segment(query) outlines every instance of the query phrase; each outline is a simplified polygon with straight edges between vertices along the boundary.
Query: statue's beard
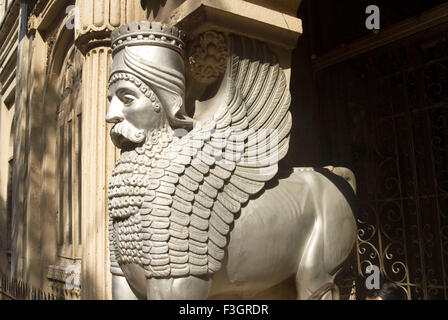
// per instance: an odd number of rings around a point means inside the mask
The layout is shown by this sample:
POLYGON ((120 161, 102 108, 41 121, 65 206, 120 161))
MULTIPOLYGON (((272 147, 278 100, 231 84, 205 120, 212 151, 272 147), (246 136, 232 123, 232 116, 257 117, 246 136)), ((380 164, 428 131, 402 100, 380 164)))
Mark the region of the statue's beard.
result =
POLYGON ((125 120, 114 125, 110 132, 111 138, 115 146, 121 149, 133 149, 136 147, 140 146, 145 142, 146 138, 146 134, 145 130, 136 128, 132 124, 125 120))

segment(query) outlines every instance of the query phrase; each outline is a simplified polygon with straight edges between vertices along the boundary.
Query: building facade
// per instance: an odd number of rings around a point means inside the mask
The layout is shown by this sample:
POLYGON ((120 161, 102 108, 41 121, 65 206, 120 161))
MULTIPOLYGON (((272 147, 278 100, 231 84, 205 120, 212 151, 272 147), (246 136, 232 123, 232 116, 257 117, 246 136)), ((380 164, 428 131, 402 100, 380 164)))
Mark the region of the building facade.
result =
MULTIPOLYGON (((362 208, 358 217, 359 235, 356 249, 345 272, 340 278, 344 298, 355 297, 366 275, 365 267, 370 264, 378 265, 385 277, 401 286, 410 299, 448 299, 448 216, 446 183, 448 139, 447 51, 448 7, 444 1, 411 1, 393 6, 386 1, 376 1, 381 13, 381 30, 368 30, 365 25, 367 1, 354 6, 347 1, 255 0, 210 1, 206 0, 111 0, 89 1, 85 0, 11 1, 0 1, 0 298, 8 299, 111 299, 108 249, 107 184, 118 153, 109 138, 110 125, 105 122, 108 74, 111 59, 110 34, 113 29, 132 21, 153 20, 178 26, 188 34, 188 57, 194 56, 198 38, 207 31, 240 34, 266 42, 278 56, 291 87, 293 123, 291 149, 282 166, 345 166, 355 171, 362 208)), ((272 290, 268 297, 291 298, 291 286, 285 284, 272 290)), ((194 99, 201 87, 198 83, 187 95, 187 101, 194 99)), ((196 81, 187 69, 187 84, 196 81)), ((210 67, 221 70, 217 62, 210 67)))

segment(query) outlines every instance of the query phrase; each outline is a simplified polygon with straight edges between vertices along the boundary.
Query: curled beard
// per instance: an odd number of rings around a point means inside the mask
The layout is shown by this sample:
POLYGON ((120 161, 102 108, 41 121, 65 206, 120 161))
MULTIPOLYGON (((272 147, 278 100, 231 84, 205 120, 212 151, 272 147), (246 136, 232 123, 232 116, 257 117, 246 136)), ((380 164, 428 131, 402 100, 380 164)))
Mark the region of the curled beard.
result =
POLYGON ((118 148, 123 149, 132 149, 136 147, 140 146, 145 142, 146 138, 146 134, 145 130, 135 128, 131 123, 125 120, 114 125, 110 132, 111 138, 113 142, 118 148))
POLYGON ((168 228, 156 229, 150 225, 155 218, 157 221, 170 225, 170 220, 168 216, 154 217, 151 210, 159 184, 164 186, 160 179, 155 176, 160 174, 160 162, 155 160, 169 151, 171 143, 178 138, 173 136, 173 132, 167 128, 147 133, 147 140, 142 146, 129 150, 123 150, 116 163, 108 188, 108 202, 110 242, 112 266, 119 268, 121 264, 133 263, 145 267, 145 276, 150 277, 158 274, 149 263, 153 254, 142 250, 143 246, 154 247, 158 244, 167 245, 167 242, 145 239, 150 233, 169 234, 168 228))

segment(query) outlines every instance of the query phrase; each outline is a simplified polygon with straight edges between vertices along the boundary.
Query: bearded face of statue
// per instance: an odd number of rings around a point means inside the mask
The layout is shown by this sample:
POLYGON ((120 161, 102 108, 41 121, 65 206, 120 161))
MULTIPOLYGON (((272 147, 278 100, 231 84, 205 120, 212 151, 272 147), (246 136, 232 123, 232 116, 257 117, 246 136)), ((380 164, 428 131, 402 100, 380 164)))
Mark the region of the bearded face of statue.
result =
POLYGON ((125 149, 130 149, 143 144, 148 134, 155 130, 161 129, 166 123, 166 117, 162 108, 159 100, 154 93, 146 94, 132 81, 123 79, 110 84, 108 97, 109 101, 109 105, 106 117, 107 122, 115 124, 111 131, 111 137, 113 142, 118 148, 125 149))

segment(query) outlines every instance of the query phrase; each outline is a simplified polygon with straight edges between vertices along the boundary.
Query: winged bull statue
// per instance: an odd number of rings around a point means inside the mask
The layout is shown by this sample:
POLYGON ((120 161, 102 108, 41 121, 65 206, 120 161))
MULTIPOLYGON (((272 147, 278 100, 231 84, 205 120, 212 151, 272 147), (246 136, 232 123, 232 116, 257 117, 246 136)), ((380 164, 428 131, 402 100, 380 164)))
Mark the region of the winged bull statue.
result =
MULTIPOLYGON (((291 100, 284 73, 273 53, 261 42, 229 34, 227 67, 215 95, 210 99, 197 104, 196 116, 188 117, 185 106, 184 32, 160 23, 141 22, 124 25, 112 33, 112 62, 109 83, 109 105, 105 121, 115 124, 110 133, 113 143, 122 150, 112 174, 108 190, 109 232, 113 299, 203 299, 222 294, 255 294, 295 276, 298 299, 307 299, 326 284, 331 284, 354 246, 357 230, 354 216, 355 180, 352 172, 344 168, 293 168, 287 172, 279 171, 278 162, 287 154, 292 120, 289 108, 291 100)), ((323 299, 332 299, 332 291, 323 294, 323 299)))

